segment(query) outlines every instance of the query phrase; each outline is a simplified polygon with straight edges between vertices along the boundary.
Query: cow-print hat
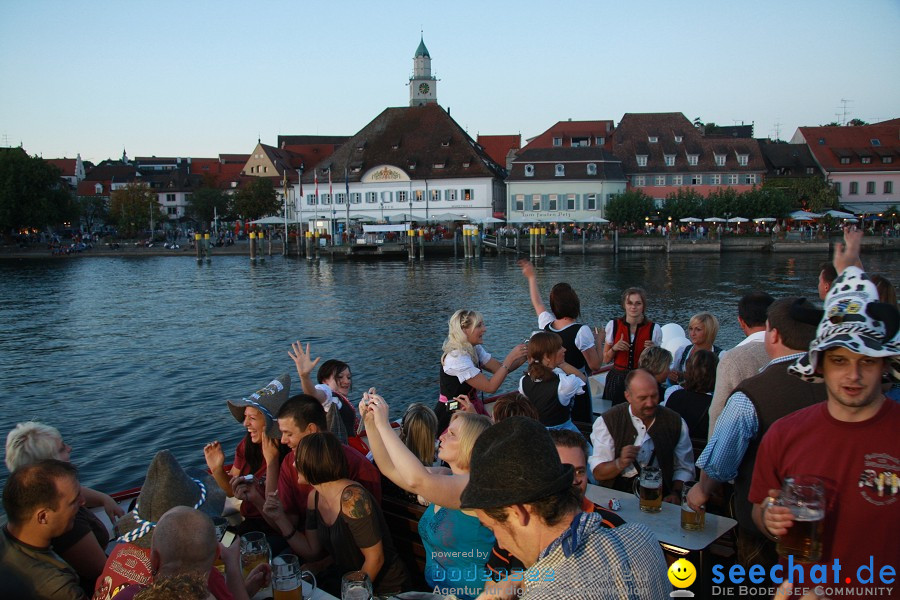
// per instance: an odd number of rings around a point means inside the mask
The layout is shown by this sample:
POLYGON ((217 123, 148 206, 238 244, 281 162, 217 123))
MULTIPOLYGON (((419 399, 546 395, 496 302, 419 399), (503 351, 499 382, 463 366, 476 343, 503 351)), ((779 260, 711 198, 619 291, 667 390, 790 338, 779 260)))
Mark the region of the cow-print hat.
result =
POLYGON ((895 306, 879 301, 877 289, 865 273, 857 267, 847 267, 834 282, 826 298, 824 315, 818 326, 816 338, 811 343, 808 352, 789 368, 790 372, 809 382, 823 382, 822 376, 817 371, 821 354, 829 348, 842 347, 859 354, 886 359, 886 375, 892 382, 900 382, 900 314, 895 306))

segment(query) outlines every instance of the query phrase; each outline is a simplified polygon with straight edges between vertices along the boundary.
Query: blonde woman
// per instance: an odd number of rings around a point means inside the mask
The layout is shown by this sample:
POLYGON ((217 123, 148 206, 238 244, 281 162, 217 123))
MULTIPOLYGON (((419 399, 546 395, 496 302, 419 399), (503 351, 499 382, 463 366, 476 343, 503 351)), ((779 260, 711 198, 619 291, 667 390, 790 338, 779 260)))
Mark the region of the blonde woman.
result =
POLYGON ((486 327, 481 313, 469 310, 457 310, 448 321, 448 334, 442 348, 440 379, 440 396, 434 410, 438 418, 438 432, 446 431, 451 415, 456 409, 487 415, 477 392, 493 393, 497 391, 510 372, 516 370, 526 359, 525 344, 516 345, 502 362, 495 359, 482 346, 486 327), (493 374, 490 378, 484 374, 483 369, 493 374))
POLYGON ((472 451, 478 436, 492 424, 486 416, 460 411, 453 413, 448 429, 441 435, 438 457, 449 464, 450 468, 426 468, 392 431, 388 418, 388 407, 383 398, 373 393, 366 393, 360 405, 360 413, 363 417, 373 455, 382 473, 401 488, 421 496, 432 504, 421 517, 418 528, 426 554, 425 578, 430 589, 437 586, 457 589, 456 595, 463 600, 476 598, 483 587, 481 579, 471 580, 471 572, 482 573, 495 541, 493 534, 476 519, 459 510, 460 495, 467 482, 472 451))
POLYGON ((719 327, 718 318, 707 312, 702 312, 692 316, 689 322, 688 335, 690 343, 683 346, 675 352, 669 376, 670 381, 680 384, 684 382, 684 374, 687 362, 693 350, 709 350, 719 357, 723 350, 714 344, 719 327))

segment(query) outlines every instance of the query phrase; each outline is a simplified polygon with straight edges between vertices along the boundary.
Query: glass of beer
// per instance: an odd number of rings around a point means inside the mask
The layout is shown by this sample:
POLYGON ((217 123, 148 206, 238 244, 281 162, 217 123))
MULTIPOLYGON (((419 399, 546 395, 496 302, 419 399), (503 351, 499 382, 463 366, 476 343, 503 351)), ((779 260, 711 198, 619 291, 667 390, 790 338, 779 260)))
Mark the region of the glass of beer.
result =
POLYGON ((371 600, 373 596, 373 590, 372 583, 367 573, 363 571, 353 571, 345 574, 342 578, 341 591, 341 600, 371 600))
POLYGON ((644 466, 641 470, 638 482, 638 489, 639 507, 641 511, 651 513, 660 512, 662 503, 662 473, 658 467, 644 466))
POLYGON ((705 525, 705 510, 694 511, 688 504, 687 499, 688 494, 692 486, 697 484, 695 481, 689 481, 684 483, 682 490, 681 505, 681 527, 686 530, 693 531, 699 531, 704 529, 705 525))
POLYGON ((824 484, 820 478, 809 476, 792 476, 785 479, 780 497, 775 505, 787 507, 793 512, 794 522, 785 534, 779 537, 776 548, 777 553, 783 557, 793 556, 794 562, 809 563, 821 561, 822 551, 823 525, 825 513, 825 499, 824 484))
POLYGON ((242 568, 245 579, 257 565, 270 562, 270 549, 264 533, 260 532, 248 532, 241 538, 240 549, 242 568))
POLYGON ((302 589, 301 572, 299 560, 297 556, 289 554, 283 554, 275 557, 272 561, 272 574, 273 600, 302 600, 302 589))

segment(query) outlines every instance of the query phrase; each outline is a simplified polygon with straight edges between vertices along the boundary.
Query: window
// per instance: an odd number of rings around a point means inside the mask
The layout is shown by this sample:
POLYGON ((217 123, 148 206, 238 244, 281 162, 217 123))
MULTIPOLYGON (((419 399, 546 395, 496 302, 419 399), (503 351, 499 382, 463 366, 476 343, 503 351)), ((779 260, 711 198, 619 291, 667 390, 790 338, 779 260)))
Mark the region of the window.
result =
POLYGON ((346 203, 346 200, 345 193, 336 193, 335 196, 334 201, 335 199, 335 204, 342 205, 346 203))
POLYGON ((738 183, 738 175, 736 174, 730 174, 728 177, 728 185, 737 185, 738 183))
POLYGON ((361 202, 362 194, 360 193, 351 193, 350 196, 350 203, 353 204, 360 204, 361 202))
POLYGON ((652 136, 648 136, 648 142, 651 143, 657 143, 658 141, 658 136, 656 136, 650 135, 652 136))
POLYGON ((838 196, 841 196, 841 183, 839 182, 835 182, 832 184, 838 196))
POLYGON ((317 204, 316 199, 316 195, 314 194, 308 194, 307 197, 307 205, 315 205, 317 204))
POLYGON ((647 156, 645 155, 636 155, 637 165, 640 167, 646 167, 647 165, 647 156))
POLYGON ((517 194, 514 198, 514 210, 519 211, 523 211, 525 210, 524 206, 525 198, 524 194, 517 194))
POLYGON ((749 157, 747 154, 738 154, 738 162, 740 166, 746 166, 748 165, 749 157))
POLYGON ((470 201, 474 200, 474 189, 463 189, 462 192, 462 197, 464 201, 470 201))
POLYGON ((695 154, 688 154, 688 161, 689 165, 694 166, 698 165, 698 161, 699 155, 695 154))
POLYGON ((884 182, 883 193, 886 194, 892 194, 893 192, 893 182, 891 181, 886 181, 884 182))
POLYGON ((850 195, 854 195, 858 194, 858 182, 850 182, 849 189, 849 193, 850 195))
POLYGON ((408 199, 408 193, 405 191, 398 191, 397 194, 397 202, 406 202, 408 199))
POLYGON ((264 173, 267 173, 268 171, 268 167, 266 166, 263 167, 264 173))
POLYGON ((562 145, 562 138, 560 137, 554 137, 552 142, 554 147, 561 147, 562 145))
POLYGON ((717 174, 711 175, 709 184, 714 185, 721 185, 721 175, 717 174))
POLYGON ((420 202, 424 201, 424 190, 416 190, 414 193, 414 201, 416 202, 420 202))
POLYGON ((745 183, 751 185, 755 185, 757 181, 756 178, 756 174, 747 174, 745 177, 745 183))
POLYGON ((840 160, 840 164, 841 164, 845 165, 850 164, 850 158, 848 157, 841 157, 840 160))
POLYGON ((880 140, 876 138, 874 138, 870 140, 872 146, 875 147, 881 146, 880 140))
POLYGON ((882 163, 885 164, 889 164, 893 162, 893 157, 891 156, 883 156, 882 159, 882 163))
POLYGON ((324 205, 330 205, 331 203, 331 194, 327 193, 322 193, 324 194, 320 194, 321 203, 324 205))
POLYGON ((655 183, 654 181, 655 186, 664 186, 666 182, 666 180, 665 176, 659 175, 655 177, 655 183))
POLYGON ((588 194, 586 197, 586 210, 597 210, 597 194, 588 194))
POLYGON ((601 146, 605 144, 605 138, 603 137, 595 137, 595 145, 597 146, 601 146))
POLYGON ((526 177, 533 177, 534 173, 534 165, 530 164, 526 164, 524 168, 524 173, 526 177))
POLYGON ((674 155, 666 154, 664 157, 665 165, 668 166, 674 166, 675 161, 675 157, 674 155))
POLYGON ((815 168, 813 167, 807 167, 806 170, 806 174, 809 175, 813 175, 815 172, 815 168))
POLYGON ((700 174, 696 174, 691 176, 691 185, 701 185, 702 183, 702 175, 700 174))
POLYGON ((645 184, 645 177, 643 176, 635 176, 633 182, 633 186, 636 187, 643 187, 645 184))
POLYGON ((173 206, 174 207, 167 207, 167 215, 172 216, 177 216, 178 212, 178 211, 177 207, 173 206))
POLYGON ((431 198, 430 196, 431 201, 440 201, 441 197, 441 194, 439 190, 433 190, 435 189, 431 190, 431 198))
POLYGON ((716 166, 725 166, 726 157, 725 155, 715 154, 714 157, 716 166))
POLYGON ((457 190, 453 189, 447 189, 449 190, 445 190, 445 200, 448 201, 456 201, 457 199, 457 190))
POLYGON ((864 164, 870 164, 871 162, 871 157, 867 156, 863 156, 862 158, 861 156, 861 163, 864 164))
POLYGON ((175 202, 176 200, 176 195, 174 194, 166 194, 166 202, 175 202))
POLYGON ((532 210, 536 211, 541 209, 541 195, 539 194, 535 194, 533 195, 532 196, 532 210))
POLYGON ((377 203, 378 201, 378 193, 376 192, 366 192, 365 197, 366 195, 366 203, 377 203))
POLYGON ((674 175, 672 179, 672 185, 676 186, 680 186, 683 185, 683 176, 681 175, 674 175))
POLYGON ((391 203, 393 200, 393 196, 392 192, 386 191, 385 192, 381 192, 381 202, 384 203, 391 203))
POLYGON ((550 194, 548 197, 548 210, 553 211, 558 210, 558 195, 554 194, 550 194))
POLYGON ((876 185, 874 181, 868 181, 866 185, 866 194, 875 194, 875 191, 876 185))
POLYGON ((586 169, 587 175, 596 175, 597 173, 597 165, 594 163, 588 163, 586 169))
POLYGON ((441 142, 441 146, 444 147, 449 147, 450 143, 450 139, 448 138, 441 142))
POLYGON ((445 166, 445 161, 441 160, 442 161, 437 161, 433 164, 433 168, 438 169, 443 169, 445 166))
POLYGON ((96 194, 100 194, 103 192, 103 188, 102 184, 98 183, 94 186, 95 195, 96 194))
POLYGON ((588 147, 590 144, 590 137, 572 137, 570 143, 571 147, 588 147))
POLYGON ((566 199, 566 210, 575 210, 576 206, 576 194, 567 194, 566 199))
POLYGON ((679 135, 675 135, 674 137, 675 143, 682 143, 683 140, 683 136, 679 135))
POLYGON ((565 175, 565 166, 562 164, 556 164, 555 167, 555 176, 560 177, 565 175))

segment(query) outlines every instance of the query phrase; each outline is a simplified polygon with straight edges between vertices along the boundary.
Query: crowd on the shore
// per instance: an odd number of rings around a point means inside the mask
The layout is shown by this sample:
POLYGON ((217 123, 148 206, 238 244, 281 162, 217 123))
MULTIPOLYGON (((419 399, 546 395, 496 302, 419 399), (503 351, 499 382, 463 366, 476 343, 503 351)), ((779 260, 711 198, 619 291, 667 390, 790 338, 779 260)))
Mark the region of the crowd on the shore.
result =
MULTIPOLYGON (((109 495, 80 485, 62 434, 50 425, 22 422, 7 437, 5 462, 11 473, 2 494, 8 522, 0 535, 0 597, 119 600, 174 597, 231 599, 251 598, 272 581, 268 562, 242 571, 240 543, 219 544, 226 496, 242 501, 227 528, 242 537, 264 533, 271 555, 294 554, 325 590, 339 596, 343 574, 361 570, 379 597, 411 590, 421 578, 435 595, 462 598, 663 598, 671 591, 664 554, 653 531, 585 498, 588 482, 631 493, 643 471, 659 470, 663 500, 693 511, 730 515, 738 521, 736 564, 768 574, 780 566, 792 569, 792 583, 816 582, 817 570, 838 561, 848 569, 896 567, 900 561, 897 539, 900 528, 900 318, 894 288, 885 277, 865 274, 858 256, 862 233, 849 227, 832 263, 822 264, 817 288, 824 310, 803 298, 774 298, 763 289, 745 294, 737 304, 737 319, 747 338, 727 351, 715 345, 718 317, 703 311, 691 317, 685 342, 674 347, 650 317, 652 299, 638 286, 622 292, 622 316, 595 330, 579 322, 580 298, 568 283, 554 285, 545 306, 532 263, 519 262, 540 330, 499 359, 484 348, 485 321, 476 310, 457 310, 449 320, 435 387, 439 399, 410 405, 398 427, 390 421, 388 401, 370 386, 357 404, 351 397, 351 367, 340 360, 314 358, 309 344, 294 343, 288 352, 300 380, 301 392, 291 395, 291 377, 285 373, 246 398, 227 401, 228 414, 247 432, 233 453, 213 439, 202 448, 208 471, 188 473, 166 449, 154 457, 136 503, 127 515, 109 495), (815 476, 826 497, 817 553, 801 565, 775 547, 800 521, 781 493, 800 476, 815 476), (426 507, 417 528, 425 554, 424 574, 395 545, 380 505, 385 497, 426 507), (610 363, 603 395, 612 407, 594 419, 588 376, 610 363), (524 364, 516 394, 506 394, 489 407, 482 401, 524 364), (115 524, 114 539, 89 508, 98 508, 115 524)), ((844 595, 879 583, 875 579, 838 581, 829 587, 844 595)), ((754 593, 770 597, 780 581, 761 578, 754 593)), ((824 597, 812 589, 803 598, 824 597)))

